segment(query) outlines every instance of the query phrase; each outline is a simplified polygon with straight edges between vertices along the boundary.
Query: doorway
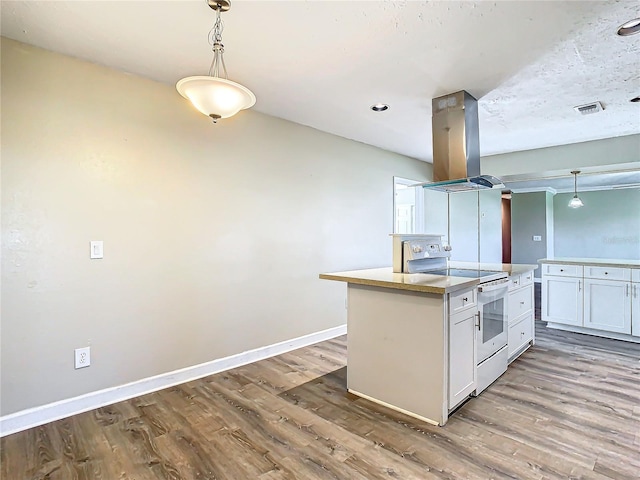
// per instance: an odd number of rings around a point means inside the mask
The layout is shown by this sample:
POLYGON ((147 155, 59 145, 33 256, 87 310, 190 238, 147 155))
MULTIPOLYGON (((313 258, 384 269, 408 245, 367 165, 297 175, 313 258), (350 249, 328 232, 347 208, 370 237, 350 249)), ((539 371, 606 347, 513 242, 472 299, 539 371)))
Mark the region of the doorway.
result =
POLYGON ((421 181, 397 177, 393 177, 394 185, 394 196, 393 200, 394 216, 394 221, 393 232, 405 234, 410 233, 423 233, 424 229, 424 199, 422 187, 412 187, 421 181))

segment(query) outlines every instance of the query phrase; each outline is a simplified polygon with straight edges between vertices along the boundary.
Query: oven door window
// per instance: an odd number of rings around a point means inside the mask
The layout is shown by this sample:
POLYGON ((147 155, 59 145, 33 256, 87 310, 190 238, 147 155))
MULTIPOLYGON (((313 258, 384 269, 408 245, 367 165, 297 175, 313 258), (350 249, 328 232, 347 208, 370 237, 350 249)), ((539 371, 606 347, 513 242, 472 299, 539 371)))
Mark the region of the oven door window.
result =
POLYGON ((482 343, 487 343, 499 335, 505 332, 505 298, 499 298, 483 305, 482 308, 482 343))

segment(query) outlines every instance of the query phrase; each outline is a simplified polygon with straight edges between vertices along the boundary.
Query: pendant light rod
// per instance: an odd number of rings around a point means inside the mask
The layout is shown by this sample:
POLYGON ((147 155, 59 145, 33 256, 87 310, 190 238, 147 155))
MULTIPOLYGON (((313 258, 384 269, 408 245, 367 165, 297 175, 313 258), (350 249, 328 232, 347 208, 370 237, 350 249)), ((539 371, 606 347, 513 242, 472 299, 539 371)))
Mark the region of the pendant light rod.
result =
POLYGON ((580 170, 575 170, 570 173, 574 175, 574 194, 573 198, 569 202, 568 206, 572 208, 579 208, 585 205, 583 204, 582 200, 578 197, 577 190, 577 176, 580 172, 580 170))
POLYGON ((577 174, 581 173, 580 170, 575 170, 570 173, 574 175, 574 194, 578 195, 577 194, 577 174))

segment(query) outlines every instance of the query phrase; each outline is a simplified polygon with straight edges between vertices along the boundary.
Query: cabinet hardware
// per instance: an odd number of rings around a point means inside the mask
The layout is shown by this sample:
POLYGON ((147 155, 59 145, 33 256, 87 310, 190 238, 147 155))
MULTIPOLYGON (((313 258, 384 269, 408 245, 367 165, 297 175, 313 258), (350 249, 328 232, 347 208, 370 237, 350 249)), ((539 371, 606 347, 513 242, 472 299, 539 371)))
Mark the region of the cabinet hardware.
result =
POLYGON ((480 311, 475 314, 476 318, 476 327, 479 329, 477 330, 481 330, 480 311))
POLYGON ((579 290, 578 290, 580 293, 581 289, 581 282, 579 279, 578 284, 579 290))
POLYGON ((633 286, 634 298, 637 298, 638 294, 638 286, 636 285, 633 286))
POLYGON ((463 302, 467 302, 468 300, 468 298, 467 297, 463 297, 463 302))
POLYGON ((629 297, 630 295, 630 284, 626 284, 626 296, 629 297))

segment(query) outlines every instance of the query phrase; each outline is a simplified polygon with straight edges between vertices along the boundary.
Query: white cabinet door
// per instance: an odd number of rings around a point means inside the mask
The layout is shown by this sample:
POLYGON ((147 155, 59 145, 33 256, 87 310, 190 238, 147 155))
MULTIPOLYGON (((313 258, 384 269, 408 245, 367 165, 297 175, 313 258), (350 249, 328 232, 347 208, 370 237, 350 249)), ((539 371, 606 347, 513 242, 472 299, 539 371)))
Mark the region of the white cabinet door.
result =
POLYGON ((632 335, 640 337, 640 283, 633 283, 632 286, 632 332, 631 330, 632 335))
POLYGON ((584 295, 584 327, 626 334, 631 334, 631 282, 594 279, 585 279, 584 284, 585 288, 584 295))
POLYGON ((547 276, 543 276, 542 291, 542 320, 544 321, 577 326, 582 326, 583 310, 583 304, 582 279, 571 277, 547 276))
POLYGON ((453 408, 468 397, 476 388, 477 384, 476 345, 476 327, 477 309, 471 308, 450 316, 449 333, 449 409, 453 408))

